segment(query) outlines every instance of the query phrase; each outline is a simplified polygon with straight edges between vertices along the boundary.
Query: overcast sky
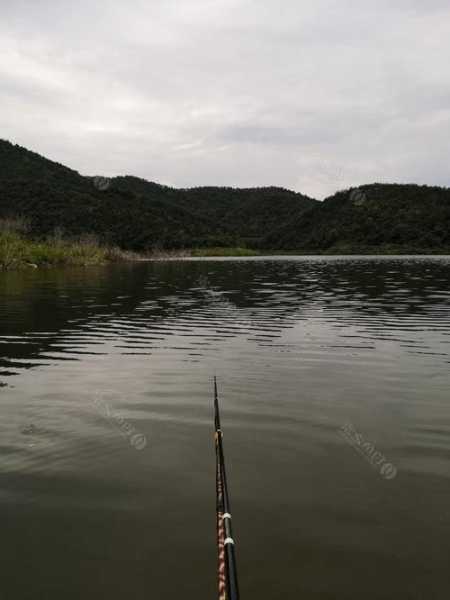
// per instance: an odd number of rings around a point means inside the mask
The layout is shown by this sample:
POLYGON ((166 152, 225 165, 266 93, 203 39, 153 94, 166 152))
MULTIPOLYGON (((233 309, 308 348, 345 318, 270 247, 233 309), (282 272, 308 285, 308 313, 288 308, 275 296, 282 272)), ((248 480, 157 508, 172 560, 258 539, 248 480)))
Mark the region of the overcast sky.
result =
POLYGON ((409 182, 450 185, 450 3, 446 0, 126 0, 0 0, 0 137, 25 146, 88 175, 131 174, 178 187, 201 185, 282 186, 320 198, 347 187, 376 181, 409 182))

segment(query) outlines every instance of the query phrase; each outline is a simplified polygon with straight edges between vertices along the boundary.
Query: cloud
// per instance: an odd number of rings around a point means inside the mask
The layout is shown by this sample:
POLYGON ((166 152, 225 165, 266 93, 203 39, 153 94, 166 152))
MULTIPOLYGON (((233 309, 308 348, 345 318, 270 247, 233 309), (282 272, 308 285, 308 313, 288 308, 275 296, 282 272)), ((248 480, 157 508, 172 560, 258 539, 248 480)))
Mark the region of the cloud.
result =
POLYGON ((450 144, 450 77, 447 66, 450 44, 446 31, 450 16, 450 6, 444 1, 389 0, 319 0, 310 4, 294 0, 171 0, 89 1, 4 0, 0 28, 0 135, 64 163, 84 173, 110 175, 128 173, 182 187, 201 185, 281 185, 321 198, 343 187, 375 181, 411 181, 450 185, 446 160, 450 144))

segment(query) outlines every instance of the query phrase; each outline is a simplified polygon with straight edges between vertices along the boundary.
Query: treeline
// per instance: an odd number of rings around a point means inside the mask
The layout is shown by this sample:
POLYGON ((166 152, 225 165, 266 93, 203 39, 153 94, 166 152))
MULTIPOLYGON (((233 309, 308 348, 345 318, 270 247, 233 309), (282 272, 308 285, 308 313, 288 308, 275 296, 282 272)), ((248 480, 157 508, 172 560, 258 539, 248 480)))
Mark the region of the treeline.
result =
POLYGON ((36 240, 44 240, 51 236, 74 238, 88 234, 95 235, 101 245, 143 252, 164 250, 234 248, 253 250, 311 253, 363 253, 450 252, 450 190, 446 188, 393 184, 372 184, 340 192, 322 202, 298 193, 277 187, 246 189, 208 187, 185 189, 176 189, 128 176, 111 178, 87 177, 16 145, 0 140, 0 218, 26 217, 29 227, 29 235, 36 240))
POLYGON ((25 215, 30 225, 30 234, 43 238, 57 230, 64 236, 77 236, 87 232, 96 235, 103 244, 139 251, 158 249, 249 246, 259 247, 266 234, 280 223, 295 217, 316 204, 315 200, 296 193, 278 188, 241 189, 221 188, 176 189, 128 176, 109 179, 101 177, 85 177, 70 169, 8 142, 0 141, 0 218, 25 215))
POLYGON ((388 184, 372 184, 337 193, 292 222, 283 225, 266 238, 267 247, 291 251, 341 253, 450 253, 450 189, 446 188, 412 185, 388 184))

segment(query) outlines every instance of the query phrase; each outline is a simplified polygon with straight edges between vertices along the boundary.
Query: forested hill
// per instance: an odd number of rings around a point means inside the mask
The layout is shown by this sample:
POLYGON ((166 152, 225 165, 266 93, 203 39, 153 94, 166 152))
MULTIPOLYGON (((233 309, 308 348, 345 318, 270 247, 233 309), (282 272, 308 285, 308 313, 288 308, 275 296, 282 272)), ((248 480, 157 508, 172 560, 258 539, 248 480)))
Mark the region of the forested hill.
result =
POLYGON ((128 176, 111 178, 86 177, 60 164, 48 160, 19 146, 0 140, 0 218, 17 216, 26 217, 32 237, 43 238, 57 231, 68 237, 94 233, 104 243, 134 250, 145 250, 155 248, 189 248, 211 246, 243 246, 264 250, 309 253, 378 253, 435 252, 450 253, 450 190, 446 188, 392 184, 372 184, 340 192, 322 202, 294 192, 279 188, 240 189, 212 187, 176 189, 128 176))
POLYGON ((304 252, 354 253, 420 253, 434 252, 450 253, 450 189, 446 188, 412 185, 388 184, 371 184, 338 193, 314 207, 304 215, 272 232, 263 242, 264 247, 304 252))
POLYGON ((32 236, 45 237, 57 230, 68 236, 90 233, 97 235, 102 242, 135 250, 144 250, 154 248, 186 248, 208 246, 228 246, 245 245, 257 248, 266 236, 281 224, 295 219, 318 202, 306 196, 279 188, 260 188, 250 189, 216 188, 175 189, 129 176, 109 179, 101 177, 86 177, 60 164, 48 160, 19 146, 0 140, 0 217, 24 216, 29 221, 32 236))

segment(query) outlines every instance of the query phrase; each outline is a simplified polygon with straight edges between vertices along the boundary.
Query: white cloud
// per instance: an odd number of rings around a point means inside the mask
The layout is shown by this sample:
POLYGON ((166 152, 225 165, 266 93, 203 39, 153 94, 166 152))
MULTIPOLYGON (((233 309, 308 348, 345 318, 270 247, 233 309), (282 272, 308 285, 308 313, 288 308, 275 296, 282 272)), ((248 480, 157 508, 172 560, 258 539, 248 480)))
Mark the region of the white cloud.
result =
POLYGON ((0 28, 0 135, 69 165, 87 174, 129 173, 182 187, 197 185, 282 185, 320 198, 344 187, 374 181, 409 181, 450 185, 446 161, 450 144, 450 76, 448 72, 450 7, 444 1, 389 0, 318 0, 311 4, 294 0, 155 0, 69 2, 10 0, 3 1, 0 28))

